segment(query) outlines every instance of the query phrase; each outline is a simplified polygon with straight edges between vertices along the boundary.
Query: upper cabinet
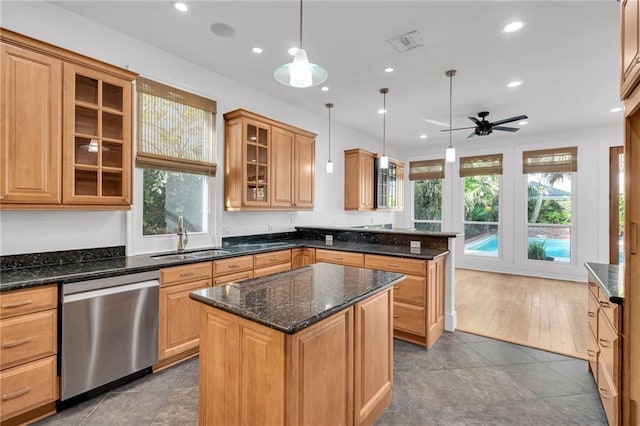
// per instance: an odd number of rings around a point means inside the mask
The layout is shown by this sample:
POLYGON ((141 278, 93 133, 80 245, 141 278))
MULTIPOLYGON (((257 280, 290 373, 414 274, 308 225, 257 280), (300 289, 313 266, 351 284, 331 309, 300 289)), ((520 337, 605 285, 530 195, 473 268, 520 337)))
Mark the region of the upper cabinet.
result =
POLYGON ((620 94, 621 99, 626 99, 638 83, 640 76, 640 28, 639 23, 640 19, 639 0, 623 0, 621 4, 621 84, 620 94))
POLYGON ((132 100, 132 82, 137 74, 0 28, 2 63, 1 128, 6 129, 0 138, 0 208, 17 210, 30 209, 129 209, 131 202, 132 100))
POLYGON ((224 114, 225 124, 225 209, 233 211, 250 210, 312 210, 314 205, 315 167, 315 134, 244 110, 240 109, 224 114))
POLYGON ((362 149, 345 150, 345 189, 344 210, 367 210, 384 209, 403 210, 403 191, 404 165, 390 158, 388 169, 379 169, 378 164, 378 155, 362 149))

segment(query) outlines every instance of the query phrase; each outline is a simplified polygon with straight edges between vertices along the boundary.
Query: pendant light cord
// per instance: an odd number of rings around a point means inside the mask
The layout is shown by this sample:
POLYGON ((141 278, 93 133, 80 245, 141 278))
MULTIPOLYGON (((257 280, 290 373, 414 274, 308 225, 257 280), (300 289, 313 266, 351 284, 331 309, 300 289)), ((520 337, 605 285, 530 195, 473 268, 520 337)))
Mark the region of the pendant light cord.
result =
POLYGON ((449 141, 449 148, 453 147, 452 146, 452 79, 454 74, 453 73, 449 73, 450 85, 450 117, 449 141))
POLYGON ((383 156, 387 155, 386 154, 386 117, 387 113, 386 106, 386 91, 383 91, 383 108, 384 112, 383 117, 383 156))
POLYGON ((300 29, 299 34, 300 32, 299 44, 299 48, 302 49, 303 48, 302 41, 303 21, 303 0, 300 0, 300 29))
POLYGON ((328 108, 329 112, 329 161, 331 161, 331 109, 333 106, 333 104, 329 103, 325 105, 328 108))

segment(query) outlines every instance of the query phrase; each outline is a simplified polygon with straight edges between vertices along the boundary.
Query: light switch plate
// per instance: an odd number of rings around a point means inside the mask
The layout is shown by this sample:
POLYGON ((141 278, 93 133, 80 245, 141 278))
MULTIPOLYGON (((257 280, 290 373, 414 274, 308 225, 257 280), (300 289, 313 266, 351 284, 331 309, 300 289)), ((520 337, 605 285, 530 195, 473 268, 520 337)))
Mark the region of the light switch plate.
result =
POLYGON ((418 251, 421 247, 421 242, 419 241, 410 241, 410 248, 413 249, 418 249, 418 251))
POLYGON ((328 245, 332 245, 333 243, 333 235, 326 235, 325 238, 325 244, 328 245))

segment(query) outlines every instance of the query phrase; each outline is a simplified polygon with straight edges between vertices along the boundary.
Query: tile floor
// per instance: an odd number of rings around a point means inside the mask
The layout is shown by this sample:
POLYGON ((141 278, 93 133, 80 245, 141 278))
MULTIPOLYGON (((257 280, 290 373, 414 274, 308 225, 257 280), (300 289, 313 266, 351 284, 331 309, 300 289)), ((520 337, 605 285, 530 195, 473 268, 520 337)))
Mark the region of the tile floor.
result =
MULTIPOLYGON (((606 419, 593 381, 585 361, 460 332, 446 332, 430 350, 426 351, 417 346, 396 340, 394 344, 394 386, 392 403, 375 425, 607 425, 606 419)), ((194 358, 162 372, 147 376, 43 420, 39 425, 197 425, 198 377, 198 359, 194 358)))

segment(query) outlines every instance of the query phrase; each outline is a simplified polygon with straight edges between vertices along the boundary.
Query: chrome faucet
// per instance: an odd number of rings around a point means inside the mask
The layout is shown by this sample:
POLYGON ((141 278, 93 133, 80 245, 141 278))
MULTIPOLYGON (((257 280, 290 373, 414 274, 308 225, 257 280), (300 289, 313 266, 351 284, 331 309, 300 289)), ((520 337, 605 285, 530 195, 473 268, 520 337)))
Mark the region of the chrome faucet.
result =
POLYGON ((186 226, 184 226, 183 216, 179 216, 178 218, 177 233, 178 237, 177 250, 178 252, 182 252, 185 248, 188 242, 188 235, 186 226))

